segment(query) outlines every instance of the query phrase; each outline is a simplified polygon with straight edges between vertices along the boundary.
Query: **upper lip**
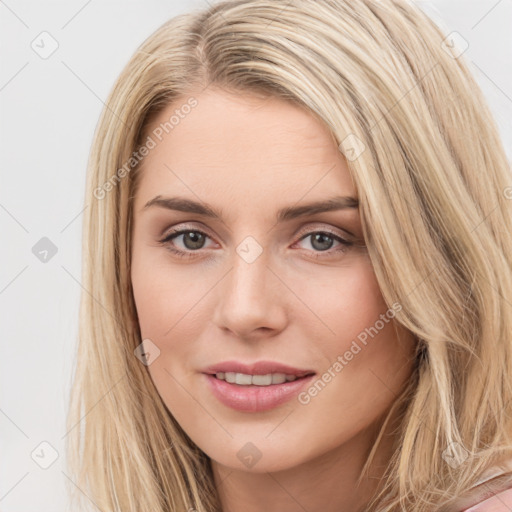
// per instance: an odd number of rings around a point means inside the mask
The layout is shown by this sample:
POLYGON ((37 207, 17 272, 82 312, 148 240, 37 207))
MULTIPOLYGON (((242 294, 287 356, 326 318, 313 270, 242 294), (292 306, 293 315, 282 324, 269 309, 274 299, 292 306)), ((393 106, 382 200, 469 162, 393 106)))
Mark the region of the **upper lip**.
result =
POLYGON ((316 373, 313 370, 301 369, 289 366, 281 363, 270 361, 260 361, 248 364, 236 361, 226 361, 208 367, 203 370, 203 373, 214 374, 221 372, 230 372, 247 374, 252 375, 264 375, 272 373, 283 373, 289 375, 295 375, 297 378, 316 373))

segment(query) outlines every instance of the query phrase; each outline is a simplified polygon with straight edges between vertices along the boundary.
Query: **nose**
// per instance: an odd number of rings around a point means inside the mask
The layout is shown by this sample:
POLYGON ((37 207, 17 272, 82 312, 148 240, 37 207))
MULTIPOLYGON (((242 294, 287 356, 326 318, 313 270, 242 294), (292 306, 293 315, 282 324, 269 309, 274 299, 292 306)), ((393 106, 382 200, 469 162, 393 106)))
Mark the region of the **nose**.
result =
POLYGON ((287 320, 285 300, 287 296, 285 286, 270 266, 265 250, 253 261, 248 261, 235 252, 232 259, 232 267, 216 288, 217 292, 213 322, 224 331, 229 331, 238 338, 246 340, 266 338, 274 336, 285 328, 287 320))

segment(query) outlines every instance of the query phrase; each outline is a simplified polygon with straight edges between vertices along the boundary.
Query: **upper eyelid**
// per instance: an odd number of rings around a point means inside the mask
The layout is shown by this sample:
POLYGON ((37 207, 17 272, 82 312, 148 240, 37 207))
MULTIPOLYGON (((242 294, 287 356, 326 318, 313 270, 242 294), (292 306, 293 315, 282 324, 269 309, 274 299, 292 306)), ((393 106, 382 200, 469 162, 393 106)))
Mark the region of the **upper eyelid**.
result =
POLYGON ((313 226, 309 226, 302 229, 297 232, 295 236, 300 236, 304 235, 307 236, 313 233, 319 232, 323 232, 337 236, 348 241, 355 238, 353 234, 344 229, 336 227, 333 227, 325 229, 318 227, 313 226), (342 234, 339 233, 342 232, 342 234))
MULTIPOLYGON (((302 229, 293 235, 297 240, 293 243, 295 244, 299 242, 315 233, 322 232, 332 236, 334 238, 339 238, 338 243, 341 243, 345 242, 351 245, 355 244, 355 236, 340 228, 331 228, 323 229, 319 227, 310 226, 302 229), (342 231, 350 235, 341 234, 335 230, 342 231)), ((170 241, 184 234, 189 231, 202 233, 211 240, 218 244, 215 240, 215 237, 210 236, 207 230, 193 226, 188 226, 186 225, 180 228, 173 228, 167 232, 160 238, 160 242, 170 241)))
MULTIPOLYGON (((355 235, 346 229, 334 226, 326 227, 326 223, 318 222, 313 225, 309 225, 298 230, 294 234, 296 237, 309 234, 315 232, 326 232, 340 237, 348 241, 357 239, 356 235, 355 235)), ((188 230, 201 232, 213 239, 216 238, 208 232, 208 229, 202 226, 198 227, 195 225, 189 225, 185 222, 182 227, 173 227, 164 231, 160 238, 164 239, 181 231, 186 231, 188 230)))

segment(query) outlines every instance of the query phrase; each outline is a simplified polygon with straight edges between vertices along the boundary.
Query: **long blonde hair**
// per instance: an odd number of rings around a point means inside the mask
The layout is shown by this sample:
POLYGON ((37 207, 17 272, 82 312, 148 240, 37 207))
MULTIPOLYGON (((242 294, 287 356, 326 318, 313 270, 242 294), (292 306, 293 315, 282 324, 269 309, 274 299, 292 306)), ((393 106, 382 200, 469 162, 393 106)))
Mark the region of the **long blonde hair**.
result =
MULTIPOLYGON (((469 489, 480 475, 505 456, 512 456, 512 176, 497 128, 483 97, 463 59, 436 26, 418 7, 404 0, 229 0, 175 17, 164 24, 141 45, 116 81, 97 126, 89 161, 83 231, 83 266, 79 345, 68 419, 67 450, 73 500, 95 503, 103 512, 221 512, 208 457, 193 443, 166 408, 145 367, 134 354, 141 341, 130 281, 130 266, 132 201, 142 167, 141 148, 148 145, 147 123, 172 101, 191 105, 192 93, 213 85, 241 93, 277 96, 306 109, 325 123, 346 158, 356 186, 365 241, 385 301, 403 306, 394 319, 411 331, 417 340, 417 359, 413 378, 390 412, 401 410, 396 446, 378 494, 368 506, 368 510, 422 512, 440 508, 469 489)), ((370 466, 377 444, 369 454, 361 479, 370 466)))

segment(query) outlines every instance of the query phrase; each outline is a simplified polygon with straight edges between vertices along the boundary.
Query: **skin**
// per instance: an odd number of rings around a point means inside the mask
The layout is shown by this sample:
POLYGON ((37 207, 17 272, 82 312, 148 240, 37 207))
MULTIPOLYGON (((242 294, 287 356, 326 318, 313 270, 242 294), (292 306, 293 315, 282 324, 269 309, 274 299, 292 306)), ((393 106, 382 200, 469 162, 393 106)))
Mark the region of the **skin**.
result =
MULTIPOLYGON (((358 208, 326 212, 276 223, 276 210, 336 196, 357 196, 345 159, 324 125, 306 111, 280 99, 229 93, 212 87, 193 95, 199 103, 145 158, 140 182, 134 198, 131 278, 142 339, 150 338, 161 353, 147 368, 162 399, 189 437, 209 456, 224 512, 359 511, 368 501, 391 454, 391 434, 377 453, 374 472, 356 489, 356 482, 385 414, 412 374, 414 345, 412 335, 390 320, 306 406, 295 398, 272 410, 254 413, 236 411, 221 404, 211 393, 201 372, 206 366, 235 358, 244 362, 271 360, 315 371, 319 377, 349 348, 356 337, 389 310, 382 297, 364 242, 358 208), (222 220, 145 204, 157 195, 185 197, 223 210, 222 220), (235 249, 249 235, 264 249, 260 256, 249 265, 235 249), (207 235, 202 246, 195 238, 179 235, 165 245, 159 243, 173 227, 202 231, 207 235), (262 455, 252 467, 246 467, 236 455, 250 441, 262 455), (309 235, 327 231, 356 244, 336 253, 341 244, 333 238, 319 246, 309 235), (190 258, 179 258, 168 249, 172 246, 192 254, 190 258)), ((186 97, 168 106, 149 126, 148 134, 187 101, 186 97)))

